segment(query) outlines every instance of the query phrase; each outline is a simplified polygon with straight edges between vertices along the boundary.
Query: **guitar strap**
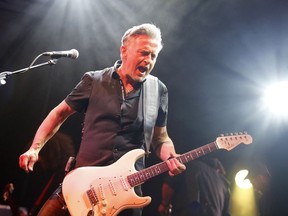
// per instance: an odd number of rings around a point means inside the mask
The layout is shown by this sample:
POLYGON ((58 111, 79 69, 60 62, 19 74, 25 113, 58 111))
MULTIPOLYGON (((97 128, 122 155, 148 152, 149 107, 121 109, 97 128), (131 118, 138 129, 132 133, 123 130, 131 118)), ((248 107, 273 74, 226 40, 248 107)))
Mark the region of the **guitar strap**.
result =
POLYGON ((149 154, 152 141, 153 133, 158 113, 159 105, 159 97, 160 99, 159 90, 159 85, 158 78, 154 76, 150 75, 148 75, 145 82, 143 84, 143 92, 142 96, 143 106, 140 106, 143 108, 144 126, 144 130, 145 148, 146 154, 149 154))
MULTIPOLYGON (((145 149, 147 156, 150 152, 150 149, 152 141, 153 134, 153 130, 155 125, 158 113, 160 97, 159 92, 159 82, 158 78, 154 76, 149 74, 146 78, 145 82, 143 84, 143 92, 141 98, 139 102, 138 117, 136 118, 141 119, 140 115, 142 114, 142 115, 144 119, 144 131, 145 149)), ((119 67, 122 62, 120 61, 116 61, 114 65, 113 70, 115 70, 115 68, 119 67)))

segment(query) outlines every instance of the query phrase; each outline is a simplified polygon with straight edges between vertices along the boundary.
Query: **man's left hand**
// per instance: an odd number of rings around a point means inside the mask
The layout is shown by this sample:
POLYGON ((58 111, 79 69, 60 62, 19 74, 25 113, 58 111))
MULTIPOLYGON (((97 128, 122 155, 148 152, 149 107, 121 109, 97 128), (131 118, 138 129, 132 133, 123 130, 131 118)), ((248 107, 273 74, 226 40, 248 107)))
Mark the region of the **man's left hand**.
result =
POLYGON ((174 176, 179 174, 186 170, 186 166, 178 161, 176 157, 180 155, 172 154, 171 155, 167 161, 166 159, 166 163, 168 166, 169 170, 169 174, 170 176, 174 176))

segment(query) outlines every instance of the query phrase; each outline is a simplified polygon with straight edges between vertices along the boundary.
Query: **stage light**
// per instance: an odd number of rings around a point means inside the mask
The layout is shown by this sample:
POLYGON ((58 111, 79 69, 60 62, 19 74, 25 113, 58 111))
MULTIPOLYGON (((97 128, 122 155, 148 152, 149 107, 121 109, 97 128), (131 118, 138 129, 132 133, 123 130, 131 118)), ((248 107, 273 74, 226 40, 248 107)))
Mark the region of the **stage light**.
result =
POLYGON ((246 170, 240 170, 235 176, 235 183, 236 183, 232 189, 231 198, 231 215, 236 216, 255 216, 259 215, 257 205, 256 206, 254 191, 252 185, 249 179, 246 179, 247 175, 248 175, 249 171, 245 169, 246 170))
POLYGON ((281 82, 272 84, 265 90, 263 99, 265 107, 273 114, 277 116, 284 116, 288 117, 288 81, 283 81, 281 82))
POLYGON ((249 172, 248 170, 241 170, 236 174, 235 179, 235 181, 238 187, 242 188, 243 189, 248 189, 252 187, 252 185, 249 179, 246 179, 247 176, 249 172))

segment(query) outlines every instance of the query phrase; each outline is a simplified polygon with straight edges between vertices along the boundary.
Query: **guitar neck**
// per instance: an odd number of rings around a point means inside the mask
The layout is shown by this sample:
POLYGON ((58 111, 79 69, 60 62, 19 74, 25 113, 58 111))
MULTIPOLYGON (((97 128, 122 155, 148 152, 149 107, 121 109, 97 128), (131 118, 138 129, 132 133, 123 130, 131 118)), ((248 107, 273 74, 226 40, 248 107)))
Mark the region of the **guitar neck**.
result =
MULTIPOLYGON (((148 180, 169 170, 167 163, 165 161, 160 163, 159 163, 142 170, 132 174, 128 176, 127 177, 129 184, 133 187, 142 184, 148 180)), ((177 157, 177 158, 180 162, 184 164, 214 151, 218 149, 216 142, 212 142, 196 149, 192 150, 177 157)))

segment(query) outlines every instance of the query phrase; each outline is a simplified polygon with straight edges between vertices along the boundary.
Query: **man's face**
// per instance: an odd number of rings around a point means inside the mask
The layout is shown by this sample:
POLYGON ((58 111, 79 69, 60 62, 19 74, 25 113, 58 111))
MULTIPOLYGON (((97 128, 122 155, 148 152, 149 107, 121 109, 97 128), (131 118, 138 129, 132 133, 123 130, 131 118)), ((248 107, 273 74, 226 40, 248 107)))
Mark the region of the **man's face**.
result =
POLYGON ((142 82, 145 78, 152 70, 156 62, 157 57, 160 50, 160 45, 158 40, 152 39, 148 36, 144 35, 140 35, 138 36, 129 38, 121 48, 122 63, 124 71, 123 71, 128 79, 129 80, 135 82, 142 82))

